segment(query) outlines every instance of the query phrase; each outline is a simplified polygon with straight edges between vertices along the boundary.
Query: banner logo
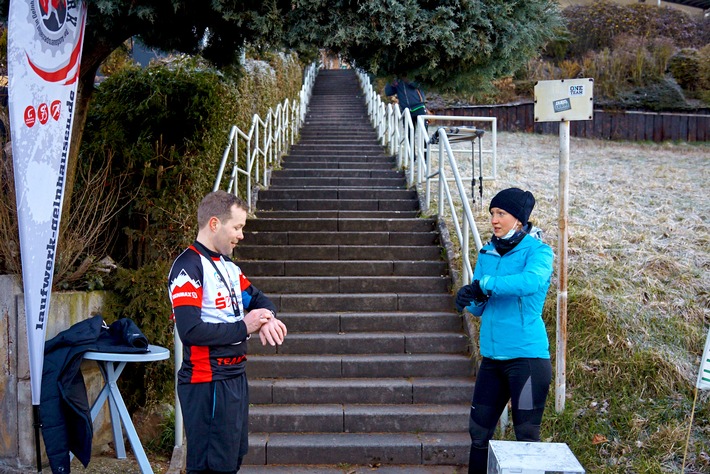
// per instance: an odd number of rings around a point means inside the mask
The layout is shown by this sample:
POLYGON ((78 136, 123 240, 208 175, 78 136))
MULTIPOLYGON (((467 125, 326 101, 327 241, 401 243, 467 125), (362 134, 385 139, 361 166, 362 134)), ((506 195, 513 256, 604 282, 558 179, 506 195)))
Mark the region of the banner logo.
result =
POLYGON ((66 20, 67 14, 67 6, 65 0, 40 0, 39 4, 41 12, 41 16, 42 22, 45 28, 51 31, 59 31, 63 26, 66 20))
POLYGON ((35 110, 33 106, 29 106, 25 109, 24 116, 24 121, 27 127, 31 128, 32 127, 33 127, 36 121, 36 114, 35 110))
POLYGON ((80 7, 77 1, 72 0, 67 4, 66 0, 34 0, 30 6, 28 21, 34 25, 36 42, 45 44, 41 55, 31 56, 29 52, 25 52, 28 63, 33 71, 45 81, 50 82, 63 82, 68 85, 76 81, 79 71, 79 61, 83 40, 85 15, 80 15, 80 7), (67 60, 60 64, 55 64, 54 56, 45 54, 65 45, 74 46, 67 60))

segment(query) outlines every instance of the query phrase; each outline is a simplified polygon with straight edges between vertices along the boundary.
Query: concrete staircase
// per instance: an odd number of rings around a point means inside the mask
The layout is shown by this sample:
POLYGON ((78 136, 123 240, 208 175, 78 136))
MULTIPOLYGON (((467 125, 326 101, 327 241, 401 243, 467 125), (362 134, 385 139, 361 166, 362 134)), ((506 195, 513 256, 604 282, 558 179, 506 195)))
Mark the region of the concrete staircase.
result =
POLYGON ((252 283, 272 297, 290 333, 280 348, 262 347, 257 338, 249 344, 250 450, 243 472, 314 472, 301 466, 387 465, 398 472, 432 472, 434 466, 467 464, 469 447, 468 418, 473 382, 469 340, 463 330, 461 317, 455 312, 447 263, 443 258, 435 219, 418 217, 419 204, 415 191, 407 189, 403 173, 395 170, 394 158, 385 154, 367 118, 366 109, 355 73, 350 70, 324 70, 319 73, 299 143, 293 146, 281 169, 273 172, 268 190, 259 191, 256 216, 247 223, 245 238, 236 249, 236 259, 252 283))

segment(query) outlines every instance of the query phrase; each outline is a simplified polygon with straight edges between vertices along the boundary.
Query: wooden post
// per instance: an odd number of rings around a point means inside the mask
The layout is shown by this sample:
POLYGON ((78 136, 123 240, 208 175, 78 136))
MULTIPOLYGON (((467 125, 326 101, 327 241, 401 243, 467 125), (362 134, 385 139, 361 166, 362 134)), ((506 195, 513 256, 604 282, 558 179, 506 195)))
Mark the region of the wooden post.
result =
POLYGON ((559 126, 560 140, 559 175, 559 202, 558 231, 558 256, 559 260, 558 269, 557 314, 556 349, 555 407, 558 413, 562 412, 565 407, 566 381, 567 316, 567 298, 568 280, 567 276, 568 262, 567 248, 568 244, 568 217, 570 126, 570 121, 562 121, 559 126))

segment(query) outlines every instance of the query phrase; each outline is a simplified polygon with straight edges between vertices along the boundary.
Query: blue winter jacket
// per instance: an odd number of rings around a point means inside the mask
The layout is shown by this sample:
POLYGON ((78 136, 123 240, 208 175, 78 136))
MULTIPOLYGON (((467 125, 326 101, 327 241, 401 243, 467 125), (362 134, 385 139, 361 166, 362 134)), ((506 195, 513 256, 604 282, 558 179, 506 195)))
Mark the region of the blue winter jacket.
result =
POLYGON ((516 358, 542 358, 549 359, 549 343, 546 330, 542 317, 542 312, 553 269, 553 253, 550 247, 531 235, 526 235, 513 249, 501 256, 490 242, 480 250, 472 279, 479 280, 486 275, 491 276, 486 282, 485 288, 490 294, 488 301, 481 305, 473 304, 467 308, 474 316, 481 316, 480 337, 480 354, 486 358, 506 360, 516 358))

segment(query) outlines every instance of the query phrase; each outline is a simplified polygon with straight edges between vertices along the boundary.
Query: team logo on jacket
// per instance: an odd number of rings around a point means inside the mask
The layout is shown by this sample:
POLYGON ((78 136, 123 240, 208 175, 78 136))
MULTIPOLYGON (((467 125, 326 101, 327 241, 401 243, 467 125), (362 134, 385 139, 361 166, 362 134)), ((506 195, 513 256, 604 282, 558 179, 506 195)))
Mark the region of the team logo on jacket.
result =
POLYGON ((216 300, 215 298, 215 307, 218 309, 226 309, 230 304, 231 306, 231 299, 229 294, 222 296, 222 292, 218 292, 216 300))
POLYGON ((170 294, 173 307, 184 306, 182 305, 200 306, 202 298, 202 288, 199 282, 191 278, 183 268, 174 280, 170 284, 170 294))

